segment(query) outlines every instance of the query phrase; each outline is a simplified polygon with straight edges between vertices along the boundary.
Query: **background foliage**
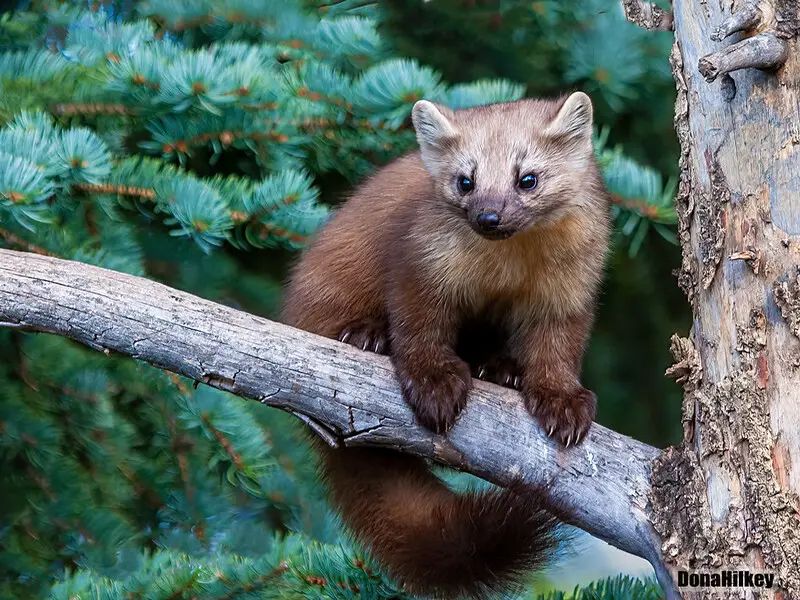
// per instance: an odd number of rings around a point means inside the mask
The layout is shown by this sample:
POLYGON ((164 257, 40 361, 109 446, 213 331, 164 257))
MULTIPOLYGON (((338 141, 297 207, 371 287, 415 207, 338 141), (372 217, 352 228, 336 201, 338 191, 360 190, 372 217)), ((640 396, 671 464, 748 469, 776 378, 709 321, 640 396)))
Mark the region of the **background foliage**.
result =
MULTIPOLYGON (((586 383, 600 395, 600 422, 660 446, 677 439, 679 394, 664 378, 669 333, 686 328, 688 314, 668 272, 677 263, 671 202, 676 154, 671 126, 673 88, 666 61, 670 35, 642 32, 624 22, 615 0, 587 0, 574 7, 558 1, 452 0, 415 1, 151 0, 144 2, 67 2, 32 0, 8 7, 0 25, 0 246, 56 255, 156 279, 210 299, 274 318, 287 266, 349 188, 376 167, 415 147, 408 116, 414 100, 425 97, 457 108, 581 88, 591 93, 597 108, 597 148, 615 203, 617 236, 596 330, 586 365, 586 383)), ((402 598, 403 594, 342 536, 314 479, 314 464, 289 416, 127 360, 103 357, 63 339, 0 331, 0 597, 402 598)), ((654 586, 617 579, 576 593, 576 597, 655 597, 654 586)))

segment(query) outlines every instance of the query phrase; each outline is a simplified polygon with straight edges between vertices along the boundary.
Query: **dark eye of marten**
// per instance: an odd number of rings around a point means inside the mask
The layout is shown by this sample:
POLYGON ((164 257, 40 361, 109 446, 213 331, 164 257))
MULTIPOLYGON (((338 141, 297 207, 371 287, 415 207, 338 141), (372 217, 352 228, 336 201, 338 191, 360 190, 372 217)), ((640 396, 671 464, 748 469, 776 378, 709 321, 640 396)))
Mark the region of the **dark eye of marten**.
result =
POLYGON ((536 187, 538 182, 537 176, 533 174, 526 174, 520 179, 519 184, 520 188, 526 190, 530 190, 536 187))
POLYGON ((457 185, 459 190, 462 194, 466 194, 470 192, 474 189, 474 184, 472 180, 468 177, 464 176, 460 176, 457 181, 457 185))

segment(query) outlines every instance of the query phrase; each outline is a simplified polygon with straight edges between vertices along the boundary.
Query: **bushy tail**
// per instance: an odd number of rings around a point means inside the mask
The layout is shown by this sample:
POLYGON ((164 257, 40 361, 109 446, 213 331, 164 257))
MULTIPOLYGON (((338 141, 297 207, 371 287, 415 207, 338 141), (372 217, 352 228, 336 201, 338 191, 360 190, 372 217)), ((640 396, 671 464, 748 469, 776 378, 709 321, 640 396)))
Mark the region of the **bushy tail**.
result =
POLYGON ((456 494, 431 472, 423 460, 390 450, 371 448, 345 448, 333 450, 319 442, 323 471, 330 489, 333 503, 358 541, 368 547, 384 569, 411 593, 431 597, 444 598, 463 597, 484 598, 493 593, 511 590, 524 576, 542 565, 556 547, 558 520, 545 509, 543 492, 521 484, 504 489, 456 494))

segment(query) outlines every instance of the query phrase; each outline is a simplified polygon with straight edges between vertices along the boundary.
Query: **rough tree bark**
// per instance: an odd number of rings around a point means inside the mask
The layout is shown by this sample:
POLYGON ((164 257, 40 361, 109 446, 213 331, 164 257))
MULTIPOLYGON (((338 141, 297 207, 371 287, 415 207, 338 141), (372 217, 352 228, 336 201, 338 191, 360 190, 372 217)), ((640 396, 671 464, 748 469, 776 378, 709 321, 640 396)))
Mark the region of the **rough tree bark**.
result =
POLYGON ((673 0, 675 41, 671 61, 678 91, 675 124, 681 146, 681 180, 676 200, 683 257, 678 279, 691 304, 695 319, 689 339, 673 338, 676 365, 671 370, 686 387, 683 408, 684 442, 655 459, 652 483, 653 522, 662 540, 662 550, 671 572, 734 569, 776 573, 779 590, 683 590, 684 597, 800 599, 800 289, 800 54, 798 47, 800 12, 797 0, 673 0))

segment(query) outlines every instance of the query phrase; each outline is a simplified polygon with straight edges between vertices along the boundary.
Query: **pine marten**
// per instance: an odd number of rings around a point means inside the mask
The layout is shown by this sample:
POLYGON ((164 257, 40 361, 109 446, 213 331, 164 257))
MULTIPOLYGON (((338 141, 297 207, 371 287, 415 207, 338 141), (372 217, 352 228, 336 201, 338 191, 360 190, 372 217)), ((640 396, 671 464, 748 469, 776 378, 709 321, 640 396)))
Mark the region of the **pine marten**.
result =
MULTIPOLYGON (((420 149, 373 173, 323 227, 292 272, 282 319, 290 325, 391 357, 404 396, 420 424, 436 432, 447 432, 464 407, 474 376, 519 389, 526 407, 548 434, 566 447, 581 442, 595 417, 596 397, 579 382, 582 358, 590 332, 598 289, 602 278, 610 227, 609 202, 592 146, 593 109, 588 95, 579 92, 557 99, 530 99, 454 111, 423 99, 413 106, 412 119, 420 149)), ((524 571, 540 565, 553 547, 555 520, 547 510, 543 493, 522 485, 458 496, 432 474, 423 460, 393 451, 370 448, 331 449, 320 444, 323 472, 343 521, 388 572, 414 593, 437 597, 482 596, 515 584, 524 571)))

